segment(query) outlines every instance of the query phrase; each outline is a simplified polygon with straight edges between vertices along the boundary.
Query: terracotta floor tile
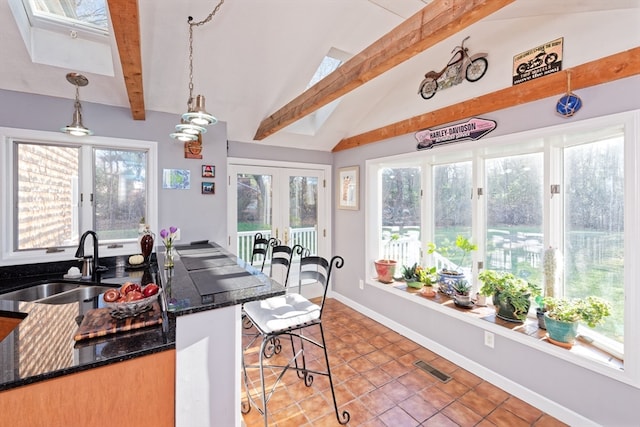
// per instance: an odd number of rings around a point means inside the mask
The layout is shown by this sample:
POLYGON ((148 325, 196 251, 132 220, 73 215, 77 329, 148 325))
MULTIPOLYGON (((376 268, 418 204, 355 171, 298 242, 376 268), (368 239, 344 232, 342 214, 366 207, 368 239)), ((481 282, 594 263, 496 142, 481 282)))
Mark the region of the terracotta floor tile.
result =
POLYGON ((460 368, 451 373, 451 374, 456 380, 462 383, 471 388, 475 387, 484 381, 481 378, 461 368, 460 368))
POLYGON ((362 373, 370 370, 376 367, 375 365, 364 356, 361 356, 348 362, 348 365, 356 372, 361 374, 362 373))
POLYGON ((395 406, 382 414, 378 417, 386 426, 391 427, 414 427, 419 425, 419 423, 402 409, 396 406, 395 406))
POLYGON ((458 399, 458 401, 478 414, 484 417, 486 416, 496 408, 496 404, 486 399, 480 395, 475 390, 471 390, 465 394, 458 399))
POLYGON ((375 368, 362 374, 365 378, 377 387, 380 387, 387 383, 394 378, 379 368, 375 368))
MULTIPOLYGON (((323 324, 337 401, 340 411, 347 410, 352 414, 348 427, 416 426, 441 427, 473 425, 480 427, 518 427, 522 426, 549 427, 567 427, 563 423, 520 400, 401 335, 333 299, 327 299, 323 324), (453 377, 447 384, 413 365, 418 360, 422 360, 453 377)), ((338 427, 328 376, 315 374, 310 388, 291 369, 281 378, 276 391, 268 405, 269 425, 276 427, 338 427)), ((306 368, 316 371, 326 371, 323 349, 308 345, 305 349, 306 368)), ((290 341, 281 340, 282 351, 269 359, 264 359, 266 363, 286 363, 292 353, 290 341)), ((248 427, 262 427, 264 422, 261 414, 253 407, 243 418, 248 427)), ((259 370, 252 369, 247 373, 253 381, 252 394, 259 400, 259 370)), ((245 355, 245 360, 258 363, 259 341, 255 341, 245 355)), ((275 382, 280 372, 266 367, 265 376, 267 387, 275 382)), ((306 335, 319 340, 319 327, 306 335)), ((248 344, 251 337, 243 335, 243 343, 248 344)))
POLYGON ((442 390, 434 386, 421 390, 418 394, 425 400, 435 407, 441 409, 445 407, 456 399, 442 390))
POLYGON ((387 396, 393 400, 396 404, 403 401, 412 395, 412 392, 406 387, 396 380, 395 380, 386 384, 380 388, 387 396))
POLYGON ((508 410, 529 423, 532 424, 539 419, 542 414, 542 412, 534 407, 519 399, 515 397, 511 396, 501 405, 501 407, 508 410))
POLYGON ((567 427, 567 424, 565 424, 554 418, 546 414, 543 414, 538 421, 535 422, 534 426, 537 427, 567 427))
POLYGON ((380 366, 382 370, 383 370, 391 376, 395 378, 401 377, 411 370, 410 368, 401 364, 401 363, 396 360, 392 360, 380 366))
POLYGON ((507 410, 501 407, 499 407, 485 418, 498 426, 521 427, 526 427, 531 425, 526 421, 507 410))
POLYGON ((382 365, 394 359, 386 353, 380 350, 367 354, 365 357, 377 365, 382 365))
POLYGON ((500 404, 506 400, 510 395, 497 387, 487 382, 483 382, 474 388, 482 396, 494 403, 500 404))
POLYGON ((362 402, 358 400, 353 400, 347 404, 339 407, 340 414, 344 410, 348 411, 350 418, 349 426, 358 426, 366 422, 375 417, 362 402))
POLYGON ((458 427, 458 424, 457 424, 442 413, 438 413, 420 425, 423 427, 458 427))
POLYGON ((314 395, 306 399, 299 402, 299 406, 309 421, 313 422, 316 419, 332 411, 333 411, 333 404, 328 402, 324 398, 321 394, 314 394, 314 395))
POLYGON ((377 389, 359 398, 362 403, 367 406, 367 407, 374 415, 378 415, 383 413, 395 406, 395 402, 388 397, 381 389, 377 389))
POLYGON ((376 386, 372 384, 372 383, 362 376, 357 376, 350 379, 344 383, 347 388, 356 396, 361 396, 366 394, 376 389, 376 386))
POLYGON ((453 397, 457 398, 468 392, 470 388, 454 379, 446 383, 437 382, 432 386, 442 390, 453 397))
POLYGON ((438 409, 423 399, 418 395, 414 395, 401 402, 397 405, 419 422, 423 422, 438 412, 438 409))
POLYGON ((462 427, 469 427, 473 426, 479 422, 482 418, 482 416, 476 413, 458 401, 455 401, 441 411, 446 416, 462 427))

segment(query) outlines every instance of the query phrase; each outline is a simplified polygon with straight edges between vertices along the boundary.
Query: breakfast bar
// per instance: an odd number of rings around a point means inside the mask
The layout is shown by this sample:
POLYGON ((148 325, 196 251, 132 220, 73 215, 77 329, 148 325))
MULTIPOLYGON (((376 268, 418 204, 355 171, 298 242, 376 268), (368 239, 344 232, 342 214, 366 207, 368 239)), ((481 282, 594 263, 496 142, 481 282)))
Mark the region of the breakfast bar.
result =
POLYGON ((133 319, 110 322, 118 328, 77 339, 79 328, 86 316, 105 309, 101 296, 64 303, 46 303, 47 298, 33 302, 3 299, 1 295, 54 281, 84 287, 98 284, 62 279, 70 264, 65 262, 57 266, 35 264, 21 267, 19 275, 6 266, 0 270, 0 314, 5 318, 17 318, 18 325, 0 341, 0 410, 2 422, 9 421, 12 426, 34 424, 42 414, 35 414, 24 399, 36 386, 38 393, 48 393, 50 409, 46 415, 48 420, 78 420, 78 409, 86 405, 91 408, 91 418, 84 418, 93 425, 116 425, 118 419, 152 419, 160 414, 164 417, 160 425, 240 425, 241 304, 282 294, 285 288, 214 243, 202 242, 178 247, 173 267, 165 270, 162 250, 158 250, 157 261, 142 272, 126 271, 126 257, 100 261, 110 269, 104 275, 99 288, 118 287, 126 281, 154 280, 162 289, 157 305, 139 317, 150 321, 132 328, 133 319), (135 405, 121 409, 123 400, 135 399, 135 405), (61 390, 70 390, 71 394, 61 395, 61 390))

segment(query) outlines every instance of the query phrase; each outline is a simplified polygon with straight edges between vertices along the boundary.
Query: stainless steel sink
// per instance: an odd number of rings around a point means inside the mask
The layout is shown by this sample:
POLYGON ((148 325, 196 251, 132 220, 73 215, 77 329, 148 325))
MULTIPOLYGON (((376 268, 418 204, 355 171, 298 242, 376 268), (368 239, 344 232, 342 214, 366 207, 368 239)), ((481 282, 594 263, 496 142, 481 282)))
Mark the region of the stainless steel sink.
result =
POLYGON ((36 285, 26 288, 2 294, 0 294, 0 300, 34 301, 49 297, 67 291, 78 288, 80 285, 75 283, 55 282, 36 285))
POLYGON ((90 286, 80 285, 78 288, 63 292, 59 294, 39 300, 36 302, 47 304, 64 304, 76 302, 81 302, 93 299, 111 288, 103 286, 90 286))
POLYGON ((49 304, 64 304, 76 302, 80 302, 92 299, 103 293, 111 287, 106 286, 92 285, 86 285, 74 283, 58 282, 51 282, 37 285, 3 294, 0 294, 0 300, 8 300, 34 302, 49 304))

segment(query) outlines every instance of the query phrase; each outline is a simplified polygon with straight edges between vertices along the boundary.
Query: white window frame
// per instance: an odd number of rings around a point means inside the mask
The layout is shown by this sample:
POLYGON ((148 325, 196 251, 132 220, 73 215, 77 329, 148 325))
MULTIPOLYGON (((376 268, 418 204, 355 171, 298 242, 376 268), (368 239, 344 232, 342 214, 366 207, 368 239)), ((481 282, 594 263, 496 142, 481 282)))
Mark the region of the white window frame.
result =
MULTIPOLYGON (((63 247, 60 252, 46 253, 46 249, 19 251, 13 249, 15 228, 13 223, 14 219, 14 202, 13 198, 14 180, 14 164, 13 159, 14 141, 18 142, 52 144, 64 144, 68 146, 87 147, 87 150, 81 150, 82 159, 80 167, 88 161, 93 162, 92 147, 105 148, 141 150, 147 150, 146 190, 147 194, 147 223, 153 229, 157 229, 158 219, 158 169, 157 165, 158 149, 156 141, 150 141, 90 136, 80 138, 61 133, 0 127, 0 164, 2 168, 0 175, 0 188, 3 195, 0 206, 0 265, 16 265, 32 263, 52 262, 73 259, 77 248, 63 247)), ((100 241, 100 258, 139 253, 140 249, 137 240, 128 239, 116 242, 123 247, 112 248, 100 241)), ((88 202, 81 210, 81 224, 86 222, 88 213, 91 222, 92 207, 87 208, 88 202)), ((86 231, 89 227, 82 225, 80 232, 86 231)), ((86 189, 79 188, 87 194, 86 189)), ((88 185, 92 186, 92 178, 88 185)))
MULTIPOLYGON (((408 153, 384 158, 366 160, 366 194, 365 235, 367 284, 396 293, 396 290, 375 281, 375 271, 372 266, 379 253, 380 231, 380 186, 379 171, 382 167, 399 166, 409 163, 416 164, 416 156, 421 164, 425 189, 430 189, 428 180, 431 174, 432 165, 473 159, 474 165, 474 189, 484 186, 483 168, 475 167, 487 158, 544 151, 544 188, 549 188, 551 181, 558 177, 560 166, 551 154, 555 150, 562 150, 557 144, 543 142, 561 134, 573 134, 620 125, 624 126, 625 141, 624 152, 625 186, 624 217, 624 248, 627 261, 624 267, 625 294, 624 315, 624 370, 618 370, 595 360, 590 359, 500 327, 487 327, 486 321, 443 308, 428 300, 420 298, 417 302, 439 311, 443 314, 455 317, 527 345, 633 386, 640 389, 640 312, 636 309, 640 304, 640 293, 636 285, 640 280, 640 267, 630 259, 640 251, 640 224, 637 220, 640 214, 640 115, 640 110, 627 112, 513 134, 484 139, 480 141, 446 145, 430 151, 408 153)), ((545 247, 551 244, 558 247, 562 231, 560 225, 549 220, 550 215, 559 215, 561 208, 557 200, 545 200, 544 229, 545 247)), ((479 203, 474 203, 473 233, 472 240, 478 242, 479 250, 474 253, 473 283, 477 283, 477 261, 484 258, 484 244, 485 228, 479 203)), ((431 214, 425 213, 423 220, 424 242, 429 242, 433 235, 431 214)))

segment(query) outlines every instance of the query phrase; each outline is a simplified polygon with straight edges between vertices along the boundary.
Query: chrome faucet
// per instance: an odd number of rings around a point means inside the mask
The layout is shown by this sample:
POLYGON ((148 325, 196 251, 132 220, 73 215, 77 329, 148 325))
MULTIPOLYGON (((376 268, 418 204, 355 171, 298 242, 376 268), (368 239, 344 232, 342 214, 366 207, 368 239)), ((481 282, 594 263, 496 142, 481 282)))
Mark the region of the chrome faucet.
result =
POLYGON ((86 237, 91 234, 93 241, 93 267, 91 270, 91 278, 93 282, 99 282, 100 278, 98 274, 100 272, 107 271, 106 267, 102 267, 99 265, 98 244, 98 240, 97 235, 93 230, 88 230, 82 235, 80 239, 78 248, 75 254, 75 258, 84 259, 84 248, 86 237))

